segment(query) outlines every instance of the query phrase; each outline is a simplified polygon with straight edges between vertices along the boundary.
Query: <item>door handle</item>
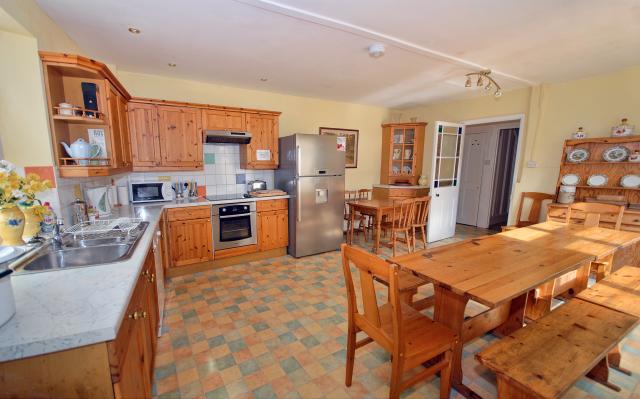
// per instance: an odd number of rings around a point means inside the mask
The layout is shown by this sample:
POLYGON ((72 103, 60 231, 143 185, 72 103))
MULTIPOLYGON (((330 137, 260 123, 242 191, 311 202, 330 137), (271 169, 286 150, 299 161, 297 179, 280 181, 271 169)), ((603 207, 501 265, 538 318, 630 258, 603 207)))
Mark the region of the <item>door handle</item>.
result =
POLYGON ((436 197, 439 197, 440 196, 439 193, 436 193, 436 197))
POLYGON ((297 199, 296 197, 297 207, 297 212, 296 216, 297 222, 301 222, 302 220, 302 211, 301 198, 300 185, 299 178, 297 182, 296 180, 296 193, 297 199))
POLYGON ((296 172, 299 177, 300 175, 300 169, 301 151, 301 147, 298 145, 296 148, 296 162, 297 168, 296 172))

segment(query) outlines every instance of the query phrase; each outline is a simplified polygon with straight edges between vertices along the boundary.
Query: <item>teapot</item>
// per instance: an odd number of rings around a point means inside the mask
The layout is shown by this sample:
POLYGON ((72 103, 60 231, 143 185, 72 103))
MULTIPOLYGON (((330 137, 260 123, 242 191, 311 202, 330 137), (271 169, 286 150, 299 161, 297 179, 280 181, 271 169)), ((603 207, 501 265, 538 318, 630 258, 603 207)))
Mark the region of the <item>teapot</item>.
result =
MULTIPOLYGON (((87 143, 83 138, 79 138, 70 145, 66 144, 65 142, 61 142, 61 143, 70 157, 75 158, 91 158, 97 156, 101 148, 97 145, 87 143)), ((80 166, 86 166, 91 162, 87 159, 84 159, 76 161, 80 166)))

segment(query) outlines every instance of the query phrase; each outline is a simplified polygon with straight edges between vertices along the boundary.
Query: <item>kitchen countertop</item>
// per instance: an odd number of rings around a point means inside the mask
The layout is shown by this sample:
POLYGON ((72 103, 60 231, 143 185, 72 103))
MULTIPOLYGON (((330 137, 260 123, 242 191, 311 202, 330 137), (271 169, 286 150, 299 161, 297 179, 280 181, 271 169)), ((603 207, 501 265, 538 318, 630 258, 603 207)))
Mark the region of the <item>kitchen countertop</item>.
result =
POLYGON ((151 246, 154 232, 159 222, 163 209, 168 208, 281 199, 289 196, 281 196, 215 201, 209 201, 203 198, 160 203, 129 205, 115 208, 112 217, 139 217, 150 223, 140 239, 131 258, 122 262, 26 274, 14 274, 11 278, 17 312, 7 323, 0 327, 0 362, 35 356, 112 340, 116 336, 146 256, 151 246))

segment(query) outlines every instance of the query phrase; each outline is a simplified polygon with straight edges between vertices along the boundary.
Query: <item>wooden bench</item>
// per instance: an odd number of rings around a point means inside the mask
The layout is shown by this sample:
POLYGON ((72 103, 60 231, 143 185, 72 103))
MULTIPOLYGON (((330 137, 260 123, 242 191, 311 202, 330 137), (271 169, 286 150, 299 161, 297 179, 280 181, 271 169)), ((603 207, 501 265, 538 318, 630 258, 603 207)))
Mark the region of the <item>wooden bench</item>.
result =
POLYGON ((476 358, 483 364, 497 374, 498 390, 498 398, 557 398, 569 389, 579 379, 585 375, 614 389, 608 382, 607 354, 638 324, 639 318, 579 299, 572 299, 566 304, 527 326, 514 332, 477 354, 476 358))
MULTIPOLYGON (((640 317, 640 268, 631 266, 624 266, 590 288, 579 293, 577 297, 583 300, 625 313, 633 316, 640 317)), ((632 375, 630 371, 621 367, 621 353, 617 346, 608 356, 610 366, 628 375, 632 375)))

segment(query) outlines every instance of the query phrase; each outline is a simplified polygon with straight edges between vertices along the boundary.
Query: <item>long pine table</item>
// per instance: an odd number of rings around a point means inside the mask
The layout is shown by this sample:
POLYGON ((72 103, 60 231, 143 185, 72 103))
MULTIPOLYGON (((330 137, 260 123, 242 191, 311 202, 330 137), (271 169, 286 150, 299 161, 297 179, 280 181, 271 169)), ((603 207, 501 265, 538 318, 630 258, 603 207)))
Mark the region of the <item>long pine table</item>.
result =
POLYGON ((392 258, 388 261, 398 264, 401 268, 433 282, 435 290, 435 320, 448 326, 458 333, 460 339, 454 350, 453 358, 452 385, 465 397, 479 397, 476 393, 463 384, 463 375, 461 365, 463 344, 492 330, 499 335, 506 335, 522 327, 528 294, 538 287, 570 272, 575 272, 574 291, 579 292, 587 287, 591 262, 612 256, 619 249, 640 242, 640 233, 614 230, 595 227, 588 228, 555 222, 547 222, 523 228, 392 258), (472 318, 465 319, 465 308, 470 299, 488 306, 488 310, 472 318))

